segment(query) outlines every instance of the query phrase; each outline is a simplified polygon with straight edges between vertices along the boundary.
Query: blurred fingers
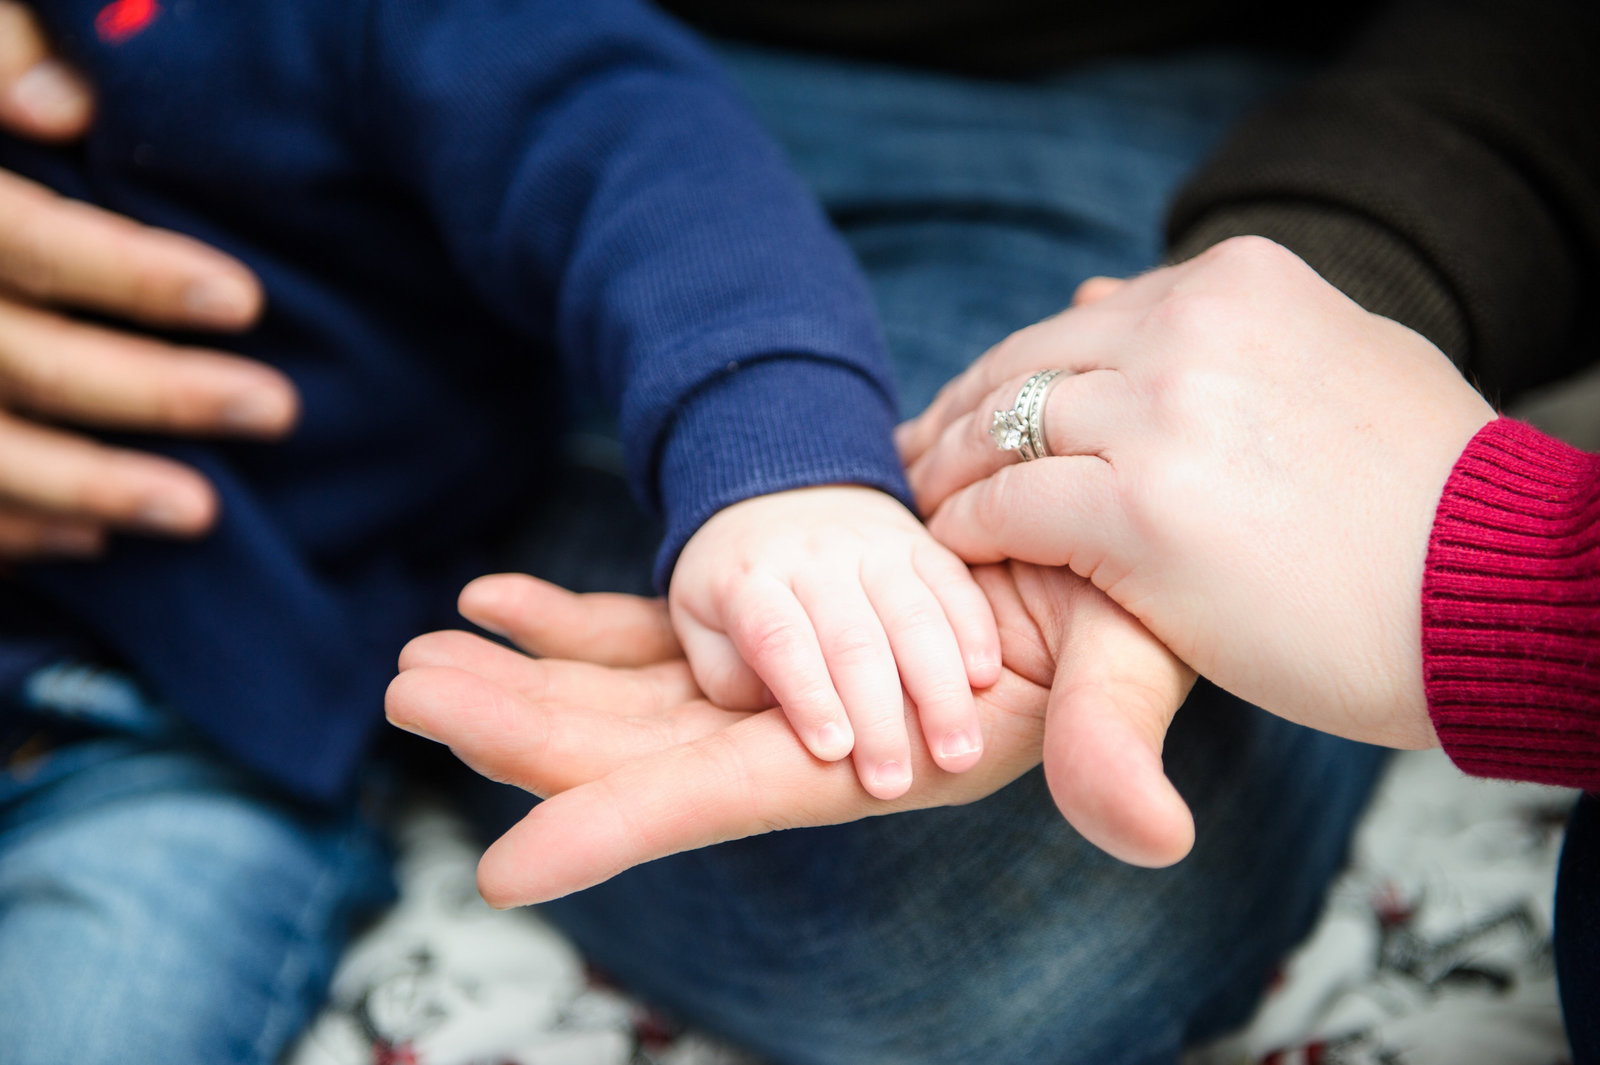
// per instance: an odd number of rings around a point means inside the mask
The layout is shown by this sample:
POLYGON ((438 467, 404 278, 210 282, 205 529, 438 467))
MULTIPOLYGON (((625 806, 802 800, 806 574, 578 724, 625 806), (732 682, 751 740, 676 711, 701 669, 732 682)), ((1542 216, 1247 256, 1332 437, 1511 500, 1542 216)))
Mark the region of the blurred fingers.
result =
POLYGON ((0 170, 0 284, 33 300, 79 306, 158 326, 229 330, 248 327, 260 313, 264 296, 254 275, 239 261, 190 237, 149 227, 85 203, 65 198, 34 182, 0 170))
POLYGON ((30 423, 0 411, 0 503, 75 523, 105 524, 160 535, 193 536, 205 531, 215 519, 217 502, 210 484, 193 469, 163 457, 104 446, 86 438, 30 423))
POLYGON ((0 506, 0 561, 22 561, 55 558, 86 558, 96 556, 103 551, 107 537, 106 528, 93 522, 72 520, 46 516, 20 508, 0 506))
POLYGON ((9 407, 31 409, 55 418, 93 426, 186 434, 212 433, 272 437, 287 431, 297 418, 298 400, 294 386, 281 372, 257 362, 221 352, 188 348, 71 321, 0 297, 0 397, 9 407))

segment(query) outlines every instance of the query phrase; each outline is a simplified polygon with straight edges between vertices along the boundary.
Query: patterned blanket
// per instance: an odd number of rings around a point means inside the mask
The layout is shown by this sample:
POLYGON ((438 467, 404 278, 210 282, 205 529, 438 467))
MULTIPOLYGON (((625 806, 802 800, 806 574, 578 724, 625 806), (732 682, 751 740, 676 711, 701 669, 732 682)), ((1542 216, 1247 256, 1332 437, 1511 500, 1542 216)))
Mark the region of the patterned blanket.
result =
MULTIPOLYGON (((1553 880, 1564 818, 1575 796, 1567 790, 1467 779, 1438 751, 1397 755, 1354 841, 1347 870, 1335 884, 1318 928, 1289 960, 1254 1020, 1240 1034, 1189 1055, 1184 1065, 1557 1065, 1567 1054, 1555 989, 1550 941, 1553 880)), ((440 805, 423 803, 406 815, 401 833, 400 902, 351 948, 337 972, 329 1005, 289 1059, 289 1065, 755 1065, 755 1060, 681 1026, 598 980, 568 943, 530 911, 493 912, 477 898, 474 880, 476 850, 465 828, 440 805)))

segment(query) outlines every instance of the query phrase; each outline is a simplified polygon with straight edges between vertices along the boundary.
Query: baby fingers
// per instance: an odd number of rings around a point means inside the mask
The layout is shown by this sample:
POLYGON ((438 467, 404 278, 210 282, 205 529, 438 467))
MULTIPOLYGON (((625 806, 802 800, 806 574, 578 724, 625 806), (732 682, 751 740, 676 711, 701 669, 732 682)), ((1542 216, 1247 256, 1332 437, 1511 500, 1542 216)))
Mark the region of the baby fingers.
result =
POLYGON ((880 800, 897 798, 910 788, 912 775, 905 705, 894 653, 882 619, 854 571, 847 579, 801 577, 795 581, 795 594, 811 619, 833 684, 846 711, 855 736, 853 758, 862 786, 880 800))
MULTIPOLYGON (((735 657, 748 665, 771 692, 807 749, 821 760, 834 761, 849 755, 855 743, 851 722, 830 675, 830 666, 811 616, 788 586, 773 578, 753 580, 735 595, 725 623, 735 657)), ((689 637, 686 627, 679 627, 698 679, 702 683, 698 641, 689 637)))
MULTIPOLYGON (((907 694, 915 705, 924 738, 935 763, 948 772, 963 772, 977 763, 982 751, 982 731, 959 641, 945 606, 906 558, 903 565, 863 574, 867 595, 882 622, 907 694)), ((985 601, 991 632, 994 625, 985 601)))

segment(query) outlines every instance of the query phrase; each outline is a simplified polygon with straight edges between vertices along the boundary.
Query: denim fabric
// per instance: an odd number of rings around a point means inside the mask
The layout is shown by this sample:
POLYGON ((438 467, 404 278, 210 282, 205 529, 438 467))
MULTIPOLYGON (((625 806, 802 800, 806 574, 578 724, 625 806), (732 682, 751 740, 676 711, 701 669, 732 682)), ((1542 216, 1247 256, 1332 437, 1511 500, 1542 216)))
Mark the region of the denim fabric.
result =
POLYGON ((124 676, 78 665, 39 670, 0 713, 7 724, 25 723, 56 744, 39 750, 24 744, 0 774, 0 1059, 10 1065, 160 1062, 176 1065, 271 1065, 315 1013, 350 925, 392 896, 388 857, 376 828, 353 806, 333 812, 305 808, 275 795, 201 742, 124 676))
MULTIPOLYGON (((1310 926, 1382 761, 1381 752, 1286 724, 1202 683, 1181 712, 1167 745, 1167 768, 1196 813, 1199 841, 1191 857, 1168 871, 1135 870, 1095 851, 1059 818, 1037 771, 982 803, 755 838, 656 862, 544 909, 594 960, 626 985, 780 1063, 894 1063, 1174 1063, 1181 1047, 1243 1021, 1282 955, 1310 926)), ((1156 264, 1163 205, 1181 179, 1248 104, 1287 79, 1283 67, 1221 55, 1119 65, 1029 84, 984 81, 731 47, 724 56, 867 268, 886 320, 907 413, 922 407, 941 383, 1010 331, 1060 309, 1084 276, 1129 274, 1156 264)), ((629 538, 648 540, 616 481, 597 474, 569 485, 560 523, 528 534, 518 564, 587 589, 645 587, 648 558, 629 538)), ((501 794, 505 817, 526 811, 527 798, 501 794)))
POLYGON ((1554 946, 1564 1016, 1572 1052, 1572 1065, 1600 1065, 1600 906, 1600 797, 1592 793, 1582 794, 1569 820, 1557 878, 1554 946))
POLYGON ((1249 106, 1291 82, 1296 69, 1285 63, 1225 53, 1115 63, 1033 82, 991 81, 740 47, 722 53, 746 94, 811 186, 867 271, 888 332, 905 415, 921 411, 938 387, 1009 332, 1063 310, 1080 281, 1094 275, 1127 276, 1160 264, 1165 211, 1178 186, 1249 106))

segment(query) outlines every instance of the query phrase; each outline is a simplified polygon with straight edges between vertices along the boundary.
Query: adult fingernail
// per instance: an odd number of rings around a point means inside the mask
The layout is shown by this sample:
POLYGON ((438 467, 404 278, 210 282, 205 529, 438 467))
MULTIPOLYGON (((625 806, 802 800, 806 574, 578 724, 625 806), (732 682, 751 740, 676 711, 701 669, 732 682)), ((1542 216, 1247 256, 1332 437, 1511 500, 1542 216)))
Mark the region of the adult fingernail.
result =
POLYGON ((940 753, 942 758, 957 758, 972 754, 980 749, 978 742, 971 734, 963 730, 955 730, 946 734, 941 743, 940 753))
POLYGON ((184 292, 185 307, 193 317, 202 323, 223 326, 245 325, 256 310, 256 296, 254 288, 247 281, 233 276, 217 275, 194 282, 184 292))
POLYGON ((44 60, 32 67, 15 82, 12 91, 13 102, 29 114, 35 122, 47 126, 64 126, 86 118, 91 98, 87 88, 80 77, 67 65, 57 60, 44 60))
POLYGON ((221 416, 224 427, 238 431, 253 433, 274 433, 286 428, 292 416, 293 406, 276 390, 259 389, 242 394, 224 407, 221 416))
POLYGON ((203 505, 197 501, 164 495, 147 500, 138 510, 135 519, 138 524, 152 531, 180 534, 195 532, 203 525, 205 514, 203 505))
POLYGON ((909 784, 911 777, 910 771, 906 767, 895 761, 887 761, 879 765, 874 772, 874 784, 877 789, 888 792, 896 792, 903 791, 909 784))
POLYGON ((417 723, 406 721, 401 721, 391 717, 389 722, 397 728, 435 743, 442 742, 417 723))

